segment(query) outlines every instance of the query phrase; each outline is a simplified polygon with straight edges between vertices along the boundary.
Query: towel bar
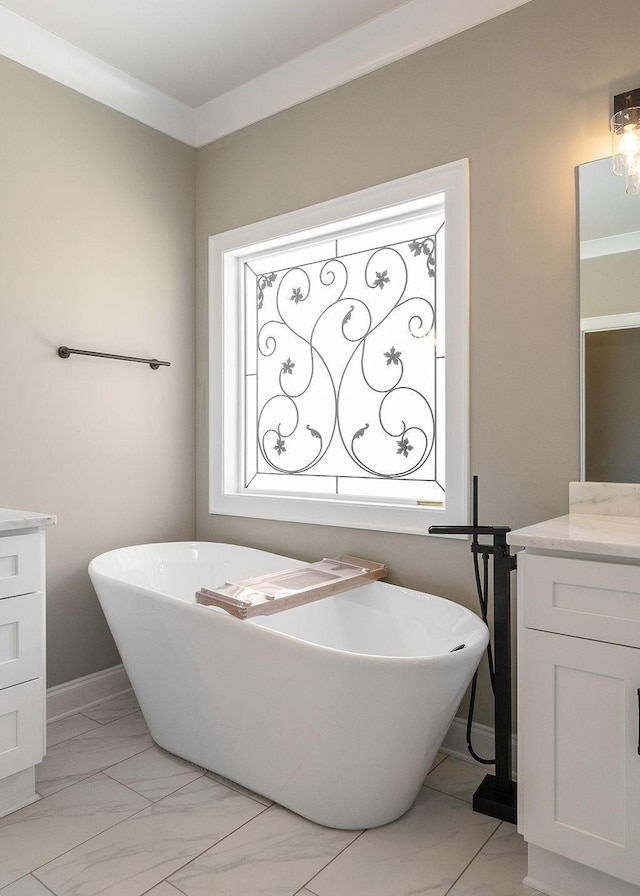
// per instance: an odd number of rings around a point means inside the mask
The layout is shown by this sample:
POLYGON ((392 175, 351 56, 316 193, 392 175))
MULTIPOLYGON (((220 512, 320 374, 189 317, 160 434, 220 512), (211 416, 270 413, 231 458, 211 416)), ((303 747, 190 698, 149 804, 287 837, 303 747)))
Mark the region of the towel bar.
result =
POLYGON ((75 354, 96 357, 143 363, 148 364, 153 370, 157 369, 161 366, 170 366, 170 362, 144 358, 107 353, 90 351, 60 346, 57 352, 59 356, 64 359, 68 358, 71 354, 75 354))

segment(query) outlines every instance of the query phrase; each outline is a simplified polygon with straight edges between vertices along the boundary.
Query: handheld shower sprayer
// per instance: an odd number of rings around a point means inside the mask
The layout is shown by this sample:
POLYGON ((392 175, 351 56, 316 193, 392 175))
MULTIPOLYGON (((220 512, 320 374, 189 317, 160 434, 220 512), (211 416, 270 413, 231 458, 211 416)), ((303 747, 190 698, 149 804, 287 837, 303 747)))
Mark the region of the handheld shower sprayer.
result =
POLYGON ((467 742, 470 753, 476 760, 485 764, 495 763, 495 775, 486 775, 473 796, 473 810, 516 824, 516 785, 512 779, 511 640, 510 603, 511 574, 516 568, 516 556, 511 555, 506 537, 511 527, 501 526, 482 526, 478 524, 478 477, 473 476, 473 525, 429 526, 429 534, 456 535, 468 535, 472 537, 471 545, 476 583, 483 620, 487 623, 489 582, 488 565, 489 557, 493 555, 493 652, 490 643, 487 650, 490 678, 494 695, 495 719, 495 760, 480 759, 471 746, 471 731, 477 676, 473 679, 467 731, 467 742), (481 583, 478 555, 483 557, 484 583, 481 583), (491 537, 491 543, 479 542, 481 536, 491 537))

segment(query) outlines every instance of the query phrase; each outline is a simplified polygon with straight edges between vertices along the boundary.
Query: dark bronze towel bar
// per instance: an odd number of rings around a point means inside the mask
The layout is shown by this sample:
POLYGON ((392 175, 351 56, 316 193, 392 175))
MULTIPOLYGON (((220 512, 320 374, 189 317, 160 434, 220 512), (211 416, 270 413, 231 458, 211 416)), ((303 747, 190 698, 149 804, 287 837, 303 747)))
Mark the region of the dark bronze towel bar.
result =
POLYGON ((156 370, 161 366, 170 366, 170 362, 129 356, 82 350, 62 346, 58 348, 58 355, 62 358, 67 358, 74 354, 97 357, 143 363, 148 364, 152 369, 156 370))

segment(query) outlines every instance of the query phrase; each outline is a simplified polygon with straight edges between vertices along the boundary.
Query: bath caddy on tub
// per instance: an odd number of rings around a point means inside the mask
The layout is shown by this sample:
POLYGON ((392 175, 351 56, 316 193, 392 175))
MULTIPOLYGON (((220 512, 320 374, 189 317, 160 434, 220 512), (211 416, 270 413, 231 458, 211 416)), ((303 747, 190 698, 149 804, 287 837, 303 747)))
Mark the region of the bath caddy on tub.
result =
POLYGON ((221 608, 240 619, 279 612, 358 587, 386 576, 388 568, 383 564, 346 555, 333 559, 325 559, 305 566, 297 567, 233 582, 226 582, 224 586, 214 589, 202 588, 196 592, 196 603, 221 608))

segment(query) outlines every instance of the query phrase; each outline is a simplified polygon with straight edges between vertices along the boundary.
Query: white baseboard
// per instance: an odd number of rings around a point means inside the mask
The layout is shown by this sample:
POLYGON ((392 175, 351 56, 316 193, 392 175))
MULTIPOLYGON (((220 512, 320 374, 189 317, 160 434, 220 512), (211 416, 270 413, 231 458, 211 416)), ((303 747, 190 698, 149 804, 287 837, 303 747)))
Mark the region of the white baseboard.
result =
MULTIPOLYGON (((466 735, 467 719, 456 717, 450 727, 441 747, 440 751, 461 760, 480 765, 473 758, 469 753, 466 741, 466 735)), ((482 757, 492 758, 495 752, 494 735, 494 728, 474 722, 472 726, 472 742, 475 752, 482 757)), ((517 737, 512 734, 512 762, 514 773, 517 768, 517 737)))
POLYGON ((131 689, 131 685, 122 665, 119 665, 48 689, 46 698, 47 722, 51 722, 66 717, 131 689))
POLYGON ((638 896, 639 890, 638 886, 572 860, 558 854, 552 853, 529 842, 528 847, 528 874, 522 882, 548 896, 603 896, 638 896))

